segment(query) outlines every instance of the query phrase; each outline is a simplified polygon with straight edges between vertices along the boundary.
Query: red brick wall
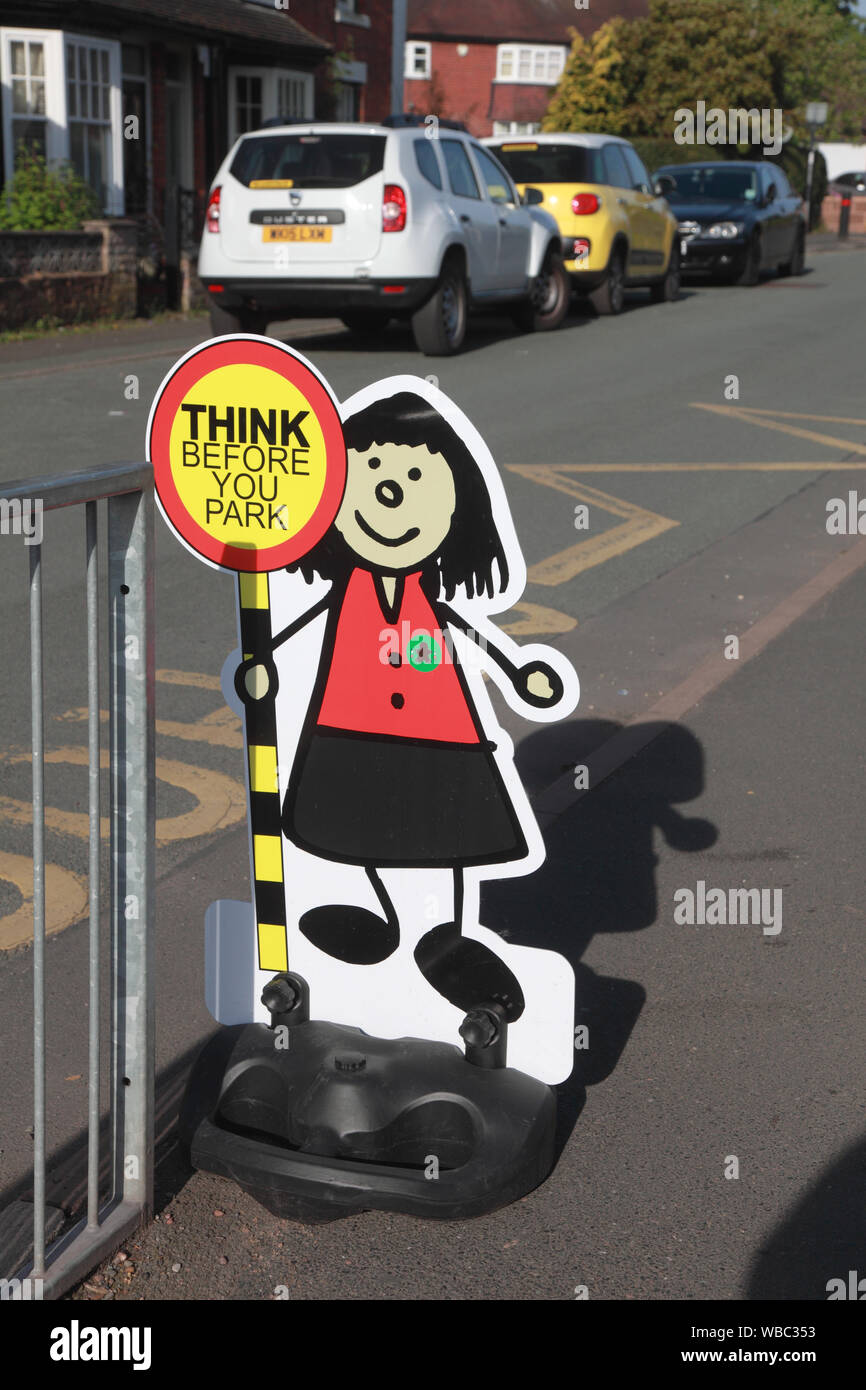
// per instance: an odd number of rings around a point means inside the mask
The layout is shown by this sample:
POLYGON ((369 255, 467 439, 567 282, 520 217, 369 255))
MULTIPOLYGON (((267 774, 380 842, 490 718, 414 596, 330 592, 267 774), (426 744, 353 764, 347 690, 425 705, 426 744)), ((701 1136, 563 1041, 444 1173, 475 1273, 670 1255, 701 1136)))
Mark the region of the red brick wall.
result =
MULTIPOLYGON (((392 35, 392 0, 359 0, 357 10, 372 20, 369 28, 346 23, 338 23, 335 18, 336 0, 290 0, 292 18, 318 37, 332 44, 336 54, 345 54, 350 60, 367 63, 367 83, 361 94, 361 119, 373 122, 381 121, 391 110, 390 96, 392 35)), ((332 117, 332 95, 330 88, 328 64, 321 64, 315 71, 315 115, 321 119, 332 117)))
POLYGON ((206 131, 205 108, 205 86, 202 68, 195 53, 191 54, 193 114, 193 183, 196 201, 196 220, 202 216, 209 182, 206 169, 206 131))
POLYGON ((151 142, 153 213, 160 225, 164 220, 165 201, 166 146, 165 139, 165 118, 166 114, 165 89, 165 56, 163 44, 150 43, 151 96, 151 119, 152 125, 151 142))
POLYGON ((432 42, 431 47, 431 80, 406 79, 404 83, 404 107, 426 115, 431 113, 465 122, 473 136, 492 135, 492 123, 488 115, 496 70, 497 44, 467 44, 468 51, 465 57, 459 57, 456 43, 432 42))

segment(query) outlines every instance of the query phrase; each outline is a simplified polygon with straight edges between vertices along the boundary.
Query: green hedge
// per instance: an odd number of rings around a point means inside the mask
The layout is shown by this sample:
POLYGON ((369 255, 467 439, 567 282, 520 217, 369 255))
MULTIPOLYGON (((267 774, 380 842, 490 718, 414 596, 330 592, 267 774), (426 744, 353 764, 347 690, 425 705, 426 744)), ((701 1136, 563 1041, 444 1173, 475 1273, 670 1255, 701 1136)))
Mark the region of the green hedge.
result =
POLYGON ((49 169, 42 154, 21 144, 14 172, 8 185, 0 194, 0 230, 16 231, 78 230, 84 220, 101 217, 101 209, 95 193, 69 165, 49 169))

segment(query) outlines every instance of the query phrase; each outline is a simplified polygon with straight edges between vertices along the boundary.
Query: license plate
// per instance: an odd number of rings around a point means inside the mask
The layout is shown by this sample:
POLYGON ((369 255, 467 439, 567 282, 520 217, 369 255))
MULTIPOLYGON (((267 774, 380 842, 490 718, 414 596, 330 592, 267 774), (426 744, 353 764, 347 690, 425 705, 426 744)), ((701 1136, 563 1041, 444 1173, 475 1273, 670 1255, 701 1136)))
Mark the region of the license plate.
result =
POLYGON ((332 230, 330 226, 315 227, 294 225, 296 226, 274 226, 264 227, 262 231, 262 242, 330 242, 332 238, 332 230))

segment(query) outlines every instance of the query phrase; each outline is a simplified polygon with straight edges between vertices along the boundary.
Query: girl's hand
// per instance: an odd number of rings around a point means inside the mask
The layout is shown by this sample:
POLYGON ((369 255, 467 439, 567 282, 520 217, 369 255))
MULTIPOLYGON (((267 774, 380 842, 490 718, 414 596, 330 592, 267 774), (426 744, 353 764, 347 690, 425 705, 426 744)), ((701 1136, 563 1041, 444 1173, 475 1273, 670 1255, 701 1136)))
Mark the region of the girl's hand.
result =
POLYGON ((240 699, 247 705, 252 705, 269 695, 273 698, 277 692, 279 683, 275 664, 269 659, 261 659, 254 657, 238 665, 235 675, 235 689, 240 699))
POLYGON ((528 703, 537 707, 551 707, 558 703, 563 696, 564 690, 561 678, 553 668, 545 663, 539 662, 519 670, 515 684, 516 692, 528 703))

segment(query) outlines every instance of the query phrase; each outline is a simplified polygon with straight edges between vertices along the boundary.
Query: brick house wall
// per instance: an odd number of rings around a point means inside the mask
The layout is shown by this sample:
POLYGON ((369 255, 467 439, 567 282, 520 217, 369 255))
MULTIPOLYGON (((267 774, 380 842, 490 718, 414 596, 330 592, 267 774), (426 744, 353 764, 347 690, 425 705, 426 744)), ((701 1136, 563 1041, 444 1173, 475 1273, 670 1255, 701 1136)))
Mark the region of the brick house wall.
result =
MULTIPOLYGON (((359 14, 370 19, 369 27, 338 21, 336 17, 336 4, 331 0, 326 5, 319 0, 291 0, 291 16, 300 24, 333 46, 336 55, 344 55, 352 61, 365 63, 367 67, 367 81, 360 94, 359 119, 378 123, 391 112, 392 0, 356 0, 359 14)), ((316 71, 315 114, 318 119, 333 119, 333 94, 328 63, 316 71)))
POLYGON ((492 123, 488 115, 491 88, 496 75, 497 49, 495 44, 468 43, 466 57, 459 56, 457 43, 432 41, 431 46, 430 80, 406 78, 404 82, 404 109, 463 121, 475 137, 492 134, 492 123))

